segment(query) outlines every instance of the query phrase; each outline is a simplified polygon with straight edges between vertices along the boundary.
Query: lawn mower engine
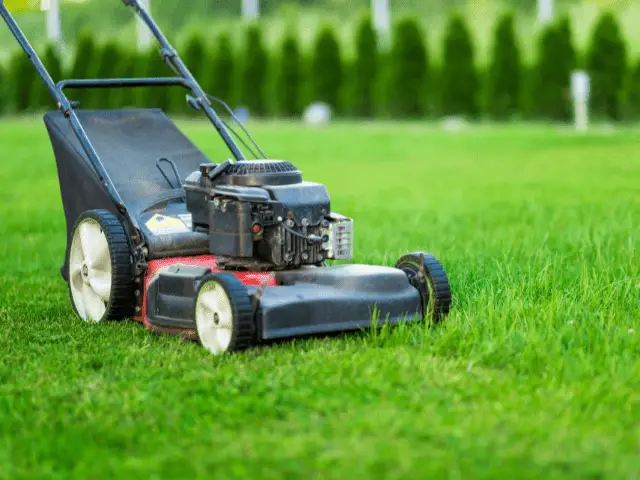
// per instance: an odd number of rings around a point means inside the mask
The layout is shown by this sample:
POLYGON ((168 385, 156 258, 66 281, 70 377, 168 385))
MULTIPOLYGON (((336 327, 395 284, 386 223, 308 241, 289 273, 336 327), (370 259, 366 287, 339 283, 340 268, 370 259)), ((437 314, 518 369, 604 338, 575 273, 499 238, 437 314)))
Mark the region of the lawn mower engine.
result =
POLYGON ((253 160, 212 164, 202 164, 199 171, 194 172, 186 179, 184 187, 187 195, 187 208, 192 215, 193 230, 208 233, 210 253, 216 257, 218 267, 227 270, 274 271, 294 269, 304 266, 321 265, 326 260, 351 260, 353 253, 353 220, 331 212, 329 193, 324 185, 303 181, 302 174, 291 162, 276 160, 253 160))

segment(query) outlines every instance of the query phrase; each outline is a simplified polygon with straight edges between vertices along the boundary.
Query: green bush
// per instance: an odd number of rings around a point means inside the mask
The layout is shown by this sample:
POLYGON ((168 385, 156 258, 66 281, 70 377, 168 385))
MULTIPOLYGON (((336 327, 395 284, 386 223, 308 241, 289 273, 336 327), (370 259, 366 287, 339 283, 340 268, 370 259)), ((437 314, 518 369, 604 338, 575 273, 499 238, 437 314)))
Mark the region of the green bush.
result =
MULTIPOLYGON (((203 37, 198 31, 192 31, 189 35, 187 42, 181 53, 181 58, 196 80, 203 86, 206 84, 203 81, 206 73, 205 66, 210 58, 207 51, 203 37)), ((171 101, 170 108, 172 112, 184 114, 193 114, 197 112, 186 101, 187 90, 175 87, 171 87, 170 94, 171 101)))
POLYGON ((615 120, 619 119, 621 115, 621 98, 627 73, 626 43, 622 37, 618 23, 612 12, 605 12, 600 17, 593 32, 587 52, 586 65, 592 79, 592 92, 590 104, 592 112, 596 115, 615 120))
POLYGON ((7 80, 7 75, 4 66, 0 63, 0 114, 4 113, 9 109, 8 102, 8 97, 7 86, 9 83, 7 80))
MULTIPOLYGON (((178 89, 184 92, 185 90, 178 87, 145 87, 136 90, 136 106, 143 108, 159 108, 169 113, 172 90, 178 89)), ((152 49, 143 54, 138 67, 141 72, 140 76, 149 77, 167 77, 175 75, 165 62, 158 50, 152 49)))
POLYGON ((444 46, 444 58, 441 76, 442 85, 441 94, 441 112, 446 115, 457 115, 476 116, 478 112, 478 96, 479 86, 478 75, 474 62, 474 50, 471 37, 463 18, 458 14, 453 14, 450 18, 445 35, 444 46))
MULTIPOLYGON (((97 49, 96 58, 94 62, 92 71, 90 71, 90 77, 98 79, 113 78, 117 77, 115 67, 122 58, 122 50, 115 41, 110 40, 97 49)), ((109 109, 113 104, 112 99, 117 90, 110 88, 103 89, 91 89, 85 100, 84 108, 109 109)))
POLYGON ((278 77, 276 85, 276 91, 278 103, 278 109, 281 114, 288 117, 294 117, 300 115, 301 105, 301 91, 302 75, 301 56, 298 41, 294 34, 290 31, 283 40, 280 55, 280 61, 278 77))
POLYGON ((230 36, 227 32, 220 32, 215 41, 215 47, 213 57, 211 62, 206 63, 211 66, 206 85, 207 92, 231 105, 234 101, 234 90, 236 69, 234 51, 230 36))
POLYGON ((514 29, 514 21, 512 13, 507 13, 498 22, 494 35, 492 55, 488 73, 488 100, 487 109, 494 118, 505 119, 510 117, 517 113, 520 105, 522 70, 521 56, 514 29))
MULTIPOLYGON (((116 64, 114 70, 114 76, 120 78, 132 78, 139 77, 144 75, 140 67, 141 56, 135 51, 121 51, 120 58, 116 64)), ((136 99, 136 88, 122 88, 114 90, 110 96, 111 104, 111 108, 117 109, 135 107, 137 102, 136 99)))
POLYGON ((542 33, 539 40, 536 64, 532 72, 531 91, 529 99, 532 116, 549 120, 566 121, 571 118, 571 104, 570 89, 571 75, 577 64, 576 54, 572 38, 571 26, 568 17, 564 17, 556 24, 548 26, 542 33))
MULTIPOLYGON (((43 54, 40 58, 55 83, 63 79, 62 67, 60 57, 54 44, 47 44, 43 54)), ((34 92, 32 96, 32 107, 39 109, 55 109, 56 105, 44 81, 37 75, 34 85, 34 92)))
MULTIPOLYGON (((85 28, 79 35, 73 64, 70 73, 70 77, 74 79, 85 79, 90 77, 93 65, 97 55, 97 50, 92 31, 85 28)), ((69 91, 70 99, 80 101, 83 108, 85 102, 89 97, 91 92, 87 89, 76 89, 78 90, 69 91)))
POLYGON ((356 56, 354 68, 353 101, 354 110, 357 115, 363 117, 371 117, 375 112, 376 85, 379 66, 378 50, 377 45, 378 40, 376 32, 373 27, 371 16, 367 14, 361 20, 356 33, 356 56))
POLYGON ((412 17, 403 17, 396 23, 393 30, 392 43, 389 57, 389 76, 386 90, 389 111, 393 117, 418 117, 424 115, 426 111, 425 85, 428 79, 429 67, 428 51, 425 39, 417 20, 412 17))
POLYGON ((22 49, 15 51, 10 62, 10 74, 12 78, 10 90, 11 104, 15 112, 25 112, 30 110, 34 103, 32 97, 35 92, 36 81, 39 80, 38 74, 27 56, 22 49))
POLYGON ((639 58, 633 69, 630 76, 628 102, 628 117, 634 120, 640 120, 640 60, 639 58))
POLYGON ((311 80, 313 96, 313 101, 318 101, 326 103, 332 107, 335 111, 339 111, 341 106, 340 102, 340 98, 343 79, 343 67, 340 48, 334 29, 329 25, 324 25, 319 31, 315 40, 313 55, 311 66, 311 80))
POLYGON ((246 28, 243 61, 241 76, 241 94, 240 103, 248 108, 251 115, 260 117, 266 114, 266 92, 268 61, 268 57, 267 52, 263 44, 262 33, 261 29, 258 23, 252 23, 246 28))

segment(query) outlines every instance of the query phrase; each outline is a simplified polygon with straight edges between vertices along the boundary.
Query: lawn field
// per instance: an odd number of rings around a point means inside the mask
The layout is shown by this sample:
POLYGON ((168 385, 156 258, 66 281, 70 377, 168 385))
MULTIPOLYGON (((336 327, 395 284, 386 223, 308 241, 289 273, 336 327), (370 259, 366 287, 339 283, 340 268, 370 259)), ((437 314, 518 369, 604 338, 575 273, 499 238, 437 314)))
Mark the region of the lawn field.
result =
MULTIPOLYGON (((308 179, 325 183, 332 194, 332 209, 356 219, 356 262, 392 265, 402 253, 423 249, 438 256, 450 276, 454 297, 451 317, 436 329, 417 325, 329 339, 297 340, 221 358, 171 337, 155 337, 132 321, 90 326, 73 317, 65 284, 59 274, 65 245, 64 222, 53 156, 42 121, 37 119, 0 120, 0 478, 219 478, 223 479, 472 478, 640 478, 640 236, 640 131, 601 131, 584 136, 553 127, 479 127, 456 133, 421 124, 337 124, 323 130, 282 123, 256 124, 252 130, 270 157, 293 160, 308 179)), ((211 128, 203 123, 183 122, 184 129, 216 160, 227 158, 211 128)))

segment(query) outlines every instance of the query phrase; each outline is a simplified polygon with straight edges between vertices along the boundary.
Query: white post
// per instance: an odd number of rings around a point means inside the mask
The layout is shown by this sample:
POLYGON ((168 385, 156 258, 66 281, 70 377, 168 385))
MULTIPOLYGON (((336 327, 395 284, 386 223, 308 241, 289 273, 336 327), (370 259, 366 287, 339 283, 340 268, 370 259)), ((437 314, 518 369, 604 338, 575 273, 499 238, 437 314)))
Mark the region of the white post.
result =
POLYGON ((553 0, 538 0, 538 21, 544 24, 550 23, 553 19, 553 0))
POLYGON ((60 0, 41 0, 41 10, 46 12, 46 23, 47 39, 57 44, 61 41, 62 34, 61 29, 60 4, 60 0))
POLYGON ((259 0, 242 0, 242 15, 244 19, 249 20, 253 19, 258 18, 260 13, 259 10, 259 0))
POLYGON ((576 130, 583 132, 588 130, 589 122, 589 106, 590 84, 590 78, 587 72, 581 71, 576 71, 572 73, 571 82, 571 90, 574 106, 574 120, 576 130))
MULTIPOLYGON (((148 27, 144 23, 141 19, 138 19, 137 24, 137 37, 138 49, 142 51, 148 49, 152 42, 152 35, 148 27)), ((150 0, 139 0, 140 5, 147 11, 150 12, 150 0)))
POLYGON ((385 44, 390 37, 391 19, 389 0, 372 0, 372 19, 374 27, 385 44))

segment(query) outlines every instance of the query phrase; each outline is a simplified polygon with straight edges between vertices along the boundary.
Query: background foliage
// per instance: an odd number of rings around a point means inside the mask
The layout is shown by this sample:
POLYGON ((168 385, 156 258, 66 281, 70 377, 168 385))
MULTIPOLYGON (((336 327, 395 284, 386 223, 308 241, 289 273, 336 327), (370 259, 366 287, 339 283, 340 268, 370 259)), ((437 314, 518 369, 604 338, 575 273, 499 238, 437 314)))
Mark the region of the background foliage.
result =
MULTIPOLYGON (((188 66, 207 91, 235 106, 246 106, 254 116, 298 117, 306 105, 314 101, 328 102, 341 116, 411 118, 459 115, 476 118, 568 121, 571 117, 570 76, 575 67, 587 69, 592 77, 592 109, 599 118, 610 121, 640 120, 638 59, 633 54, 633 41, 625 34, 615 10, 601 10, 581 49, 571 15, 560 15, 554 24, 539 28, 536 35, 523 40, 519 33, 518 15, 522 15, 522 6, 505 9, 495 17, 485 38, 479 37, 461 10, 451 9, 435 41, 431 27, 424 24, 419 13, 394 17, 392 38, 388 42, 373 30, 368 12, 362 16, 362 4, 356 21, 348 31, 329 15, 310 32, 292 10, 284 13, 287 22, 274 42, 267 20, 212 32, 183 19, 186 26, 174 42, 188 66)), ((79 32, 75 48, 58 50, 47 44, 37 48, 54 77, 130 76, 135 75, 166 76, 171 74, 156 50, 136 52, 131 42, 124 42, 119 36, 105 37, 91 28, 79 32)), ((48 94, 24 57, 15 47, 0 65, 0 77, 5 79, 0 96, 0 112, 8 113, 36 111, 52 107, 48 94)), ((195 112, 186 105, 184 92, 177 89, 169 91, 155 88, 124 92, 108 91, 72 91, 71 96, 85 107, 157 106, 175 114, 190 115, 195 112)), ((155 2, 156 17, 165 18, 169 3, 155 2)), ((193 13, 206 4, 195 2, 189 12, 193 13)), ((70 14, 64 21, 73 23, 76 17, 70 14)), ((181 24, 180 15, 171 22, 181 24)), ((266 1, 266 11, 273 7, 266 1)), ((312 6, 321 2, 307 2, 312 6)))

